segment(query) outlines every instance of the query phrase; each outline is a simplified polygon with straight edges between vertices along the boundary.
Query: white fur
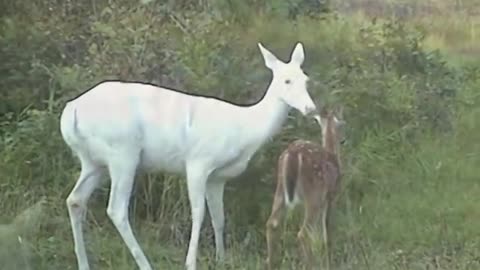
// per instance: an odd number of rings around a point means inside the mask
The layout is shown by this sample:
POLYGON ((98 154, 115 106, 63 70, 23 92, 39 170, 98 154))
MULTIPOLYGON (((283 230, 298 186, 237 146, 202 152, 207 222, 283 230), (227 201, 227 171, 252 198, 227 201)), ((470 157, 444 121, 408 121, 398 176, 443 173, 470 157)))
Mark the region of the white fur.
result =
POLYGON ((152 268, 134 236, 128 220, 128 206, 136 169, 186 174, 188 191, 192 214, 192 230, 185 266, 190 270, 196 269, 197 247, 205 210, 205 199, 210 210, 215 236, 217 260, 222 260, 224 255, 223 234, 224 221, 223 194, 225 181, 243 172, 254 154, 264 143, 281 129, 291 107, 295 108, 305 115, 317 110, 306 88, 307 77, 300 68, 304 58, 303 46, 298 42, 288 64, 279 60, 259 43, 259 47, 267 66, 272 70, 273 77, 265 96, 260 102, 251 106, 238 106, 212 98, 189 95, 146 84, 109 81, 101 83, 86 93, 66 105, 61 117, 61 132, 65 141, 79 158, 82 166, 81 174, 67 201, 74 239, 75 250, 79 270, 89 270, 89 265, 85 250, 82 229, 82 221, 85 215, 87 202, 92 192, 99 184, 102 173, 107 169, 111 179, 111 190, 107 212, 141 270, 148 270, 152 268))

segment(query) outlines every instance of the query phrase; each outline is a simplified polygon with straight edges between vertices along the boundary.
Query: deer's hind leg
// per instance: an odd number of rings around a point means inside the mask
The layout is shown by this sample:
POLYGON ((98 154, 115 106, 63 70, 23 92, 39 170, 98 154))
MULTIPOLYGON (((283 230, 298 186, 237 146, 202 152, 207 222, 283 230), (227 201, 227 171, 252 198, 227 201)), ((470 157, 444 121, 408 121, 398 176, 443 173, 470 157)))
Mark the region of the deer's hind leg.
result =
POLYGON ((68 196, 66 201, 73 235, 75 253, 79 270, 89 270, 90 268, 88 261, 84 239, 83 228, 82 224, 86 216, 88 201, 94 191, 99 185, 104 172, 102 168, 89 159, 86 155, 79 155, 81 163, 81 173, 74 187, 68 196))
POLYGON ((269 270, 275 269, 280 261, 273 256, 278 255, 278 230, 280 223, 284 219, 285 215, 285 201, 282 181, 278 181, 277 188, 274 197, 271 214, 266 224, 267 251, 267 259, 266 263, 269 270))

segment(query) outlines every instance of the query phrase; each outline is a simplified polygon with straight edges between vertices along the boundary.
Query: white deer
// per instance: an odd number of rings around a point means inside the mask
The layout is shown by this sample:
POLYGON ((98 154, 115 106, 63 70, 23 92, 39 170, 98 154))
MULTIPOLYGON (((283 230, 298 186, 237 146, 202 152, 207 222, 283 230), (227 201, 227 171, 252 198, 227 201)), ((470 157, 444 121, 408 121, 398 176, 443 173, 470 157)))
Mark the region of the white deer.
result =
POLYGON ((112 81, 103 82, 66 104, 61 116, 61 132, 65 141, 81 161, 81 172, 76 184, 66 200, 72 228, 76 258, 79 270, 89 270, 89 265, 85 249, 82 227, 89 197, 100 183, 102 172, 108 171, 111 179, 111 185, 107 213, 141 270, 152 270, 151 266, 134 236, 128 217, 128 208, 136 171, 161 171, 186 175, 188 193, 192 218, 191 235, 185 265, 188 270, 195 270, 199 235, 204 217, 206 200, 210 213, 214 231, 217 262, 224 259, 224 243, 223 239, 224 219, 223 193, 226 180, 237 176, 244 171, 255 152, 275 134, 279 132, 288 115, 289 110, 293 107, 307 117, 317 110, 307 90, 308 77, 302 70, 301 66, 304 60, 304 51, 302 43, 297 43, 288 63, 283 62, 258 43, 266 65, 274 73, 271 82, 262 99, 253 105, 240 105, 227 102, 214 97, 196 95, 142 83, 112 81))

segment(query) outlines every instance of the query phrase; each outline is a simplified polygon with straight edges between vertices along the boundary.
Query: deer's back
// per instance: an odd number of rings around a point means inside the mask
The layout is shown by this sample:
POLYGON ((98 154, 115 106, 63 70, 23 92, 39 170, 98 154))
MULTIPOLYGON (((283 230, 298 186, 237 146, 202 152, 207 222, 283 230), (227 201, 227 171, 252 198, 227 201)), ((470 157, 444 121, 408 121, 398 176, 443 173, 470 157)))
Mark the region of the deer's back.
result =
POLYGON ((182 172, 185 168, 185 164, 189 159, 202 158, 210 158, 221 165, 221 159, 226 159, 225 163, 239 155, 242 145, 236 144, 239 139, 237 121, 233 117, 231 105, 212 99, 190 95, 141 83, 104 82, 67 104, 62 114, 61 127, 63 137, 69 146, 80 155, 87 155, 91 159, 99 163, 107 164, 112 157, 121 155, 131 157, 135 155, 141 155, 140 166, 149 171, 164 170, 172 172, 182 172))

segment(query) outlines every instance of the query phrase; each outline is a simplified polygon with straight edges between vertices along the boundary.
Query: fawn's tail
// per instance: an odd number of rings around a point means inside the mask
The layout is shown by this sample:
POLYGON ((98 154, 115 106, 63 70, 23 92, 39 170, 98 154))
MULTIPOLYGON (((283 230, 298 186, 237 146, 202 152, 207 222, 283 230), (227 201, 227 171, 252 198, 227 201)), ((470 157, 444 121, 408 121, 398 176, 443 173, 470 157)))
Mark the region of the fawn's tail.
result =
POLYGON ((295 154, 288 153, 284 155, 280 161, 280 167, 279 165, 280 173, 279 171, 280 176, 283 176, 284 185, 285 189, 285 201, 287 206, 292 206, 294 203, 296 192, 298 179, 300 158, 299 155, 295 154))

